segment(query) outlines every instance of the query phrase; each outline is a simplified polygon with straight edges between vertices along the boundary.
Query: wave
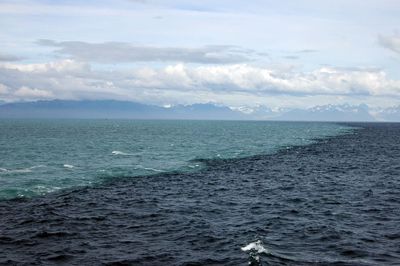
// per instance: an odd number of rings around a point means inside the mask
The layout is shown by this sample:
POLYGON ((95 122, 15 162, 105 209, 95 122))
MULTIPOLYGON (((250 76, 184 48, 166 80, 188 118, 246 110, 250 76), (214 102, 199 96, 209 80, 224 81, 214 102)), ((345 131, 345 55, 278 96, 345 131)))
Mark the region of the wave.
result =
POLYGON ((38 165, 34 166, 28 168, 30 169, 33 169, 46 167, 46 165, 38 165))
POLYGON ((157 172, 165 172, 163 170, 155 169, 156 168, 143 167, 143 169, 157 172))
POLYGON ((250 243, 244 247, 241 247, 241 250, 249 253, 249 265, 261 265, 260 256, 258 255, 265 254, 270 254, 270 252, 262 245, 262 241, 260 240, 259 240, 250 243))
POLYGON ((261 240, 257 240, 257 241, 249 243, 249 244, 244 247, 241 247, 241 250, 246 252, 247 251, 256 251, 259 255, 260 253, 264 253, 268 254, 269 252, 262 244, 261 240))
POLYGON ((127 153, 120 151, 112 151, 113 156, 114 155, 119 155, 128 156, 135 155, 133 154, 127 153))
POLYGON ((137 165, 137 168, 135 169, 141 169, 148 170, 156 172, 165 172, 165 170, 162 170, 149 167, 145 167, 141 165, 137 165))
POLYGON ((4 169, 2 170, 7 170, 2 172, 10 173, 28 173, 33 171, 29 168, 24 168, 26 169, 16 169, 12 170, 4 169))
POLYGON ((63 167, 66 168, 70 169, 74 168, 74 166, 69 164, 64 164, 63 167))
POLYGON ((39 168, 46 167, 45 165, 35 165, 37 166, 27 167, 29 168, 16 169, 12 169, 0 168, 0 172, 7 173, 28 173, 32 172, 33 169, 39 168))

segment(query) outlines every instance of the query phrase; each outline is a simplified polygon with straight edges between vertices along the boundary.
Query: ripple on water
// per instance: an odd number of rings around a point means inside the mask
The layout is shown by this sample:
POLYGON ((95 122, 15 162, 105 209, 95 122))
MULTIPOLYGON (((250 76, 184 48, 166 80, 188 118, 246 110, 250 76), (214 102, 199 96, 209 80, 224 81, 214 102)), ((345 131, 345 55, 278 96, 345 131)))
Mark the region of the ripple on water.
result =
POLYGON ((400 163, 398 159, 400 124, 366 124, 356 134, 337 137, 304 147, 298 147, 268 155, 229 160, 217 160, 209 162, 201 171, 186 173, 164 173, 143 177, 114 180, 100 186, 67 190, 32 199, 17 199, 0 202, 0 264, 53 264, 57 262, 72 265, 114 264, 149 265, 246 265, 250 263, 272 265, 396 265, 400 260, 399 245, 400 201, 392 200, 400 191, 399 169, 400 163), (349 167, 356 164, 363 167, 349 167), (379 156, 384 159, 374 161, 379 156))

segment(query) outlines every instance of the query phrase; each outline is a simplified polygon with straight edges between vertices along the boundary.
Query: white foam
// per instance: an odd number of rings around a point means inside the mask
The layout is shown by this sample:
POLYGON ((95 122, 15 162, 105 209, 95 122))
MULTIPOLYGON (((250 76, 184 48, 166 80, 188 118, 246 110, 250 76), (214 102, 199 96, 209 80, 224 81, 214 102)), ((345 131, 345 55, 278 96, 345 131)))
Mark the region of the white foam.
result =
POLYGON ((27 173, 32 172, 31 168, 19 169, 10 170, 3 168, 2 167, 0 171, 7 173, 27 173))
POLYGON ((27 173, 32 172, 31 168, 26 168, 24 169, 20 169, 10 170, 7 172, 14 173, 27 173))
POLYGON ((157 172, 163 172, 163 170, 161 170, 153 168, 144 167, 143 169, 148 170, 154 171, 157 172))
POLYGON ((69 164, 64 164, 63 167, 71 169, 75 167, 74 166, 69 164))
POLYGON ((28 168, 30 169, 33 169, 47 167, 44 165, 38 165, 34 166, 28 168))
POLYGON ((257 241, 250 243, 244 247, 241 247, 241 250, 246 252, 247 251, 256 251, 258 254, 263 253, 268 253, 268 251, 262 244, 261 240, 257 240, 257 241))
POLYGON ((17 169, 12 169, 0 168, 0 172, 11 173, 28 173, 32 172, 32 170, 37 168, 46 167, 45 165, 35 165, 37 166, 27 167, 29 168, 17 169))
POLYGON ((126 155, 124 156, 133 155, 131 154, 120 151, 112 151, 112 154, 117 155, 126 155))

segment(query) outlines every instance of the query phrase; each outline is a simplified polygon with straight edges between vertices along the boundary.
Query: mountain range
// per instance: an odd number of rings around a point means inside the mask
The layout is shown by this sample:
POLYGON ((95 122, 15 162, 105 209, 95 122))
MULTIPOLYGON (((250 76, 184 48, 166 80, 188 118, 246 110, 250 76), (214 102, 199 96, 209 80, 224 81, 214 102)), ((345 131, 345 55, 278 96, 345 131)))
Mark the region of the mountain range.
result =
POLYGON ((93 119, 101 118, 106 119, 112 119, 116 118, 125 119, 184 119, 207 120, 271 120, 296 121, 400 121, 400 106, 370 110, 368 106, 364 104, 356 105, 342 104, 344 105, 325 105, 317 106, 306 109, 285 109, 273 110, 264 106, 254 107, 256 108, 243 107, 231 108, 226 106, 216 105, 211 103, 187 105, 179 105, 168 107, 164 107, 134 102, 109 100, 100 100, 96 101, 86 100, 77 101, 67 100, 53 100, 49 101, 22 102, 10 103, 0 103, 0 118, 65 118, 72 119, 76 118, 93 119))
POLYGON ((0 118, 66 118, 71 119, 78 118, 95 119, 99 118, 110 119, 118 118, 123 119, 196 119, 221 120, 246 119, 244 114, 224 106, 219 106, 212 104, 196 104, 184 106, 180 105, 169 107, 163 107, 133 102, 109 100, 90 101, 88 100, 77 101, 63 100, 54 100, 50 101, 23 102, 13 103, 9 103, 0 105, 0 118))

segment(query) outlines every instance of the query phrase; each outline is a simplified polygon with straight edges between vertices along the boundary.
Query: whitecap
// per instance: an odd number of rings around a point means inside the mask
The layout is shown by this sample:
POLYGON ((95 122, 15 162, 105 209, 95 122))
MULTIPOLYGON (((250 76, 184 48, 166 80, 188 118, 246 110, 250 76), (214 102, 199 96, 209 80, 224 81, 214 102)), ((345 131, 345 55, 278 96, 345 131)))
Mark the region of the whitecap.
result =
POLYGON ((200 167, 199 166, 199 164, 194 164, 196 165, 188 165, 188 167, 193 169, 194 168, 200 167))
POLYGON ((257 241, 250 243, 244 247, 241 247, 241 250, 249 253, 249 265, 261 265, 260 257, 259 255, 263 253, 267 254, 269 253, 265 247, 262 244, 261 240, 257 240, 257 241))
POLYGON ((74 168, 74 166, 69 164, 64 164, 63 167, 70 169, 74 168))
POLYGON ((8 173, 28 173, 32 172, 31 168, 18 169, 10 170, 2 168, 2 171, 8 173), (3 171, 4 170, 6 171, 3 171))
POLYGON ((246 252, 247 251, 256 251, 258 254, 263 253, 268 253, 268 251, 262 244, 261 240, 257 240, 257 241, 250 243, 244 247, 241 247, 241 250, 246 252))
POLYGON ((28 168, 30 169, 33 169, 46 167, 46 165, 38 165, 34 166, 28 168))
POLYGON ((123 155, 127 156, 128 155, 133 155, 131 154, 120 151, 112 151, 112 154, 117 155, 123 155))
POLYGON ((27 173, 32 172, 32 170, 37 168, 46 167, 45 165, 35 165, 37 166, 27 167, 29 168, 17 169, 12 169, 0 168, 0 172, 11 173, 27 173))
POLYGON ((23 169, 18 169, 9 171, 9 172, 18 173, 27 173, 32 172, 31 168, 27 168, 23 169))
POLYGON ((153 168, 144 167, 143 169, 157 172, 163 172, 163 170, 161 170, 153 168))

